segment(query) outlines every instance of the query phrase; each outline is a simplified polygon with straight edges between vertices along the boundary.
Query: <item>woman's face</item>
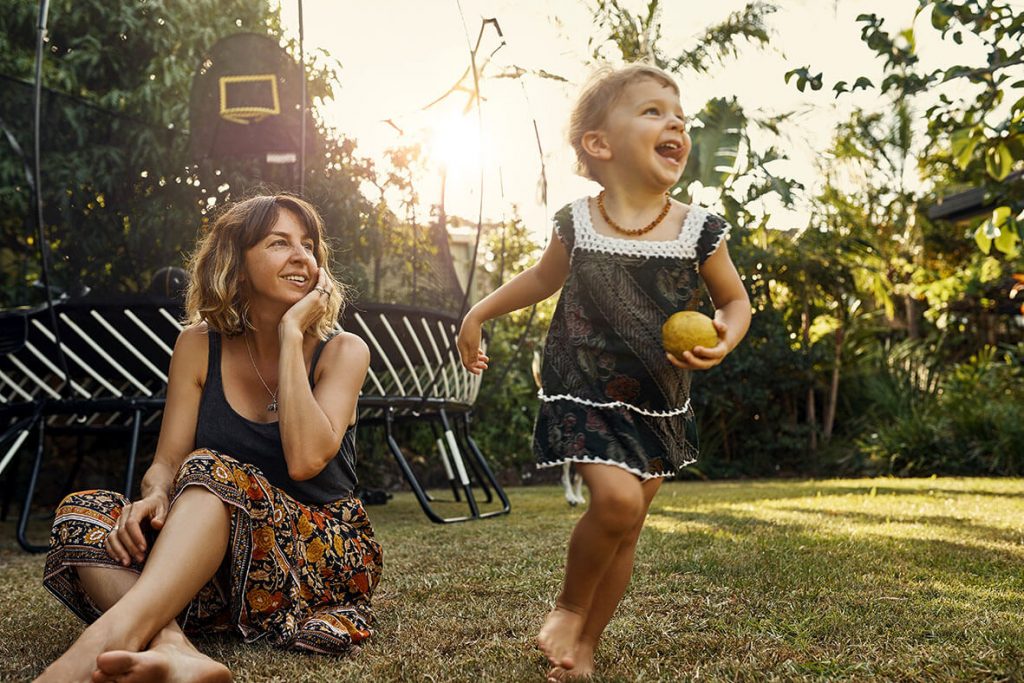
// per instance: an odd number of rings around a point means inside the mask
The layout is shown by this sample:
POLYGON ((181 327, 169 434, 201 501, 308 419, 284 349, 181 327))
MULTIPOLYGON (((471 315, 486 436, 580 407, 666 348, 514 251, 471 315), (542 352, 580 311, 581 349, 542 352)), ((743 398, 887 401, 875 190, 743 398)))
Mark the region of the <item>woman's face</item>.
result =
POLYGON ((297 217, 289 210, 281 209, 277 220, 268 233, 245 253, 244 275, 250 297, 254 299, 262 297, 275 301, 292 304, 298 301, 314 287, 317 281, 318 269, 314 254, 314 241, 297 217))

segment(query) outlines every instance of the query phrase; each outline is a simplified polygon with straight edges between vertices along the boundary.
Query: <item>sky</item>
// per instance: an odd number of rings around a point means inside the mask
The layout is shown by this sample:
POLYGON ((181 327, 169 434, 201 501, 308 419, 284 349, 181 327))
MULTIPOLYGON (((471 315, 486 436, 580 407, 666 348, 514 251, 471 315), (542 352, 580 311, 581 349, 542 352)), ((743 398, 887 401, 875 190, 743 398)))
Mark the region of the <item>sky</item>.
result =
MULTIPOLYGON (((319 108, 327 124, 357 141, 360 154, 379 160, 388 148, 420 141, 428 151, 417 187, 425 205, 439 202, 442 164, 447 170, 446 211, 475 221, 482 203, 484 220, 506 219, 516 212, 537 237, 546 236, 551 216, 562 205, 600 188, 573 173, 573 154, 566 140, 567 121, 575 96, 594 67, 590 42, 594 29, 588 2, 575 0, 381 0, 370 2, 303 0, 306 53, 322 49, 341 65, 334 100, 319 108), (457 92, 427 109, 423 108, 450 89, 469 66, 469 53, 486 18, 496 18, 505 40, 483 72, 480 88, 484 100, 480 111, 464 112, 468 95, 457 92), (513 66, 555 74, 566 81, 526 74, 520 79, 495 77, 513 66), (541 157, 534 133, 535 120, 548 181, 548 203, 540 198, 541 157)), ((680 74, 683 110, 695 114, 709 98, 735 95, 748 112, 800 112, 777 145, 789 156, 789 162, 776 162, 771 171, 788 175, 813 189, 818 181, 820 160, 835 127, 856 105, 872 109, 884 104, 873 91, 834 99, 830 84, 867 74, 878 83, 882 65, 861 42, 857 14, 873 12, 886 19, 884 25, 892 34, 914 25, 917 0, 780 0, 780 10, 769 17, 771 41, 767 48, 740 45, 738 57, 704 75, 680 74), (822 91, 800 93, 793 84, 784 84, 784 72, 807 65, 826 74, 822 91)), ((692 47, 705 28, 744 6, 743 0, 668 0, 663 3, 661 49, 668 54, 692 47)), ((927 68, 980 60, 981 50, 970 38, 955 52, 931 29, 927 13, 916 18, 919 55, 927 68)), ((793 228, 806 226, 808 211, 806 195, 792 212, 772 203, 757 208, 771 214, 770 228, 793 228)), ((479 45, 478 64, 501 43, 492 25, 485 26, 479 45)), ((297 1, 281 0, 282 19, 289 34, 297 36, 297 1)), ((647 2, 621 0, 624 7, 641 12, 647 2)))

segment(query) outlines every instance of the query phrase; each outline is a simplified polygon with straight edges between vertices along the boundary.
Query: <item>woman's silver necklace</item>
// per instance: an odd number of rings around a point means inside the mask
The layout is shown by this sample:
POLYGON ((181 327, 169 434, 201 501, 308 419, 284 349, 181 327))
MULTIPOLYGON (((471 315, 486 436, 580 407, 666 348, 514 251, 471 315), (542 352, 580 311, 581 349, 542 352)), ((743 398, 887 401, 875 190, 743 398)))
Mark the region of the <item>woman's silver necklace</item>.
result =
POLYGON ((265 388, 268 393, 271 397, 271 402, 267 405, 266 410, 271 413, 276 413, 278 409, 278 405, 277 401, 276 392, 271 391, 269 387, 262 377, 255 362, 248 339, 247 333, 243 335, 246 343, 247 350, 255 372, 258 378, 265 388))

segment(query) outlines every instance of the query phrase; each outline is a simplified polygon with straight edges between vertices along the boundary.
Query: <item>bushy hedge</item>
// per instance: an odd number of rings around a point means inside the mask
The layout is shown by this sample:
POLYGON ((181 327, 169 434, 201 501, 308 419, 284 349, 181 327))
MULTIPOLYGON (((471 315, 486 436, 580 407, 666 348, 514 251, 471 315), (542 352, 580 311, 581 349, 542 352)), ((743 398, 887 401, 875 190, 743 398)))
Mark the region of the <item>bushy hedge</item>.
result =
POLYGON ((931 474, 968 475, 1024 475, 1024 345, 999 349, 987 347, 969 359, 944 371, 933 386, 907 386, 907 394, 898 411, 878 418, 856 442, 865 471, 910 476, 931 474))

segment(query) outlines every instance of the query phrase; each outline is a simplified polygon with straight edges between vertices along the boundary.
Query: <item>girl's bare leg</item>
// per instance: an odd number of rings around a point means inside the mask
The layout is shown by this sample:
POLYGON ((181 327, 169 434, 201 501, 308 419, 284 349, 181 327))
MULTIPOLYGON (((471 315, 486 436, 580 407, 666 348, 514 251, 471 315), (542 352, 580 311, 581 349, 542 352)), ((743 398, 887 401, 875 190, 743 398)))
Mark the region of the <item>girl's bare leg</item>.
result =
MULTIPOLYGON (((194 670, 181 645, 182 634, 173 620, 217 570, 227 549, 230 520, 228 508, 221 500, 205 489, 195 486, 184 491, 175 502, 145 564, 143 571, 129 587, 130 578, 114 570, 106 570, 113 586, 101 587, 95 596, 90 589, 103 582, 102 575, 79 571, 86 589, 99 602, 114 601, 103 615, 87 628, 66 653, 45 670, 39 680, 56 682, 124 680, 177 680, 168 676, 139 678, 131 673, 132 668, 109 676, 98 669, 98 657, 103 653, 142 656, 137 653, 152 642, 154 650, 160 645, 172 660, 180 660, 182 670, 194 670), (167 646, 176 645, 172 654, 167 646), (119 600, 117 593, 124 590, 119 600)), ((226 680, 194 677, 186 680, 226 680)), ((227 669, 209 660, 226 673, 227 669)))
POLYGON ((586 678, 594 673, 594 654, 601 636, 615 612, 628 586, 632 575, 636 545, 650 505, 664 479, 656 478, 641 482, 644 499, 643 512, 639 521, 622 540, 613 560, 598 584, 575 651, 575 667, 568 671, 555 666, 548 674, 548 680, 559 681, 586 678))
POLYGON ((620 546, 626 537, 640 522, 645 509, 644 490, 636 476, 618 467, 596 463, 579 463, 577 467, 588 487, 591 499, 588 509, 576 524, 570 539, 565 578, 556 606, 548 615, 537 638, 538 644, 553 666, 569 670, 576 665, 575 652, 598 585, 614 561, 620 546))

